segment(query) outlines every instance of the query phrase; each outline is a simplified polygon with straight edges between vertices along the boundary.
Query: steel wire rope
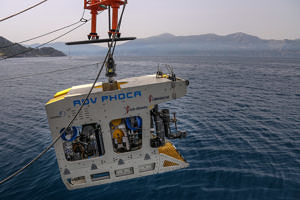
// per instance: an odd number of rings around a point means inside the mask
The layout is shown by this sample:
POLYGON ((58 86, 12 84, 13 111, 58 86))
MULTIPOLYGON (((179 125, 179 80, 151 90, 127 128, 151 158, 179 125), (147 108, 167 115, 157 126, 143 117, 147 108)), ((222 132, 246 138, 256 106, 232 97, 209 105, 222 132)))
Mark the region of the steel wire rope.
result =
MULTIPOLYGON (((112 46, 110 44, 107 52, 101 67, 94 82, 89 91, 81 106, 80 107, 77 112, 73 119, 72 119, 68 125, 61 134, 58 135, 51 144, 46 147, 41 153, 24 166, 9 176, 5 178, 0 181, 0 185, 11 179, 16 176, 27 168, 31 165, 47 152, 59 139, 66 131, 70 127, 77 117, 84 106, 91 93, 95 86, 97 81, 98 80, 103 69, 107 59, 110 54, 112 46)), ((116 46, 115 35, 114 33, 114 37, 112 39, 112 43, 114 43, 114 48, 113 46, 114 50, 116 46)), ((122 18, 121 16, 118 23, 118 29, 120 29, 120 26, 122 18)), ((124 11, 126 6, 125 7, 126 4, 123 5, 122 16, 124 11)), ((128 2, 126 1, 125 1, 126 3, 128 2)))
POLYGON ((70 30, 59 36, 55 38, 50 40, 50 41, 44 43, 33 48, 31 48, 27 50, 20 52, 10 56, 5 57, 1 59, 0 60, 0 61, 5 60, 9 58, 10 58, 26 53, 33 51, 34 51, 34 50, 46 45, 47 44, 48 44, 62 37, 79 28, 85 24, 89 21, 91 20, 89 19, 85 21, 83 21, 85 22, 81 24, 70 30))
POLYGON ((51 34, 62 30, 73 26, 79 23, 80 22, 84 22, 80 20, 76 22, 71 24, 57 29, 41 35, 28 39, 24 40, 20 42, 18 42, 5 46, 0 47, 0 49, 7 48, 14 46, 18 44, 21 44, 27 42, 43 37, 51 34))
POLYGON ((0 22, 4 21, 11 18, 23 13, 31 9, 33 9, 33 8, 38 6, 46 2, 48 0, 43 0, 45 1, 42 1, 28 8, 21 11, 10 16, 6 17, 2 19, 0 19, 0 22))
POLYGON ((4 183, 17 175, 23 171, 31 165, 47 152, 59 139, 66 131, 72 124, 77 117, 80 112, 85 104, 91 93, 102 71, 109 53, 107 53, 102 65, 92 86, 83 103, 80 107, 73 119, 70 121, 67 127, 64 131, 55 138, 53 142, 49 145, 37 156, 24 166, 9 176, 5 178, 0 181, 0 185, 4 183))
POLYGON ((65 29, 73 26, 81 22, 85 22, 88 20, 84 19, 85 9, 83 9, 83 12, 81 17, 79 21, 76 22, 63 27, 57 29, 41 35, 28 39, 8 45, 0 47, 0 49, 4 48, 8 48, 14 46, 18 44, 20 44, 34 40, 51 34, 65 29))
MULTIPOLYGON (((113 39, 114 41, 117 32, 119 32, 121 24, 123 17, 124 12, 126 7, 127 1, 128 0, 125 0, 125 3, 124 3, 120 18, 118 24, 117 29, 114 35, 112 36, 114 36, 113 39)), ((116 43, 115 41, 112 53, 113 56, 115 50, 116 44, 116 43)))

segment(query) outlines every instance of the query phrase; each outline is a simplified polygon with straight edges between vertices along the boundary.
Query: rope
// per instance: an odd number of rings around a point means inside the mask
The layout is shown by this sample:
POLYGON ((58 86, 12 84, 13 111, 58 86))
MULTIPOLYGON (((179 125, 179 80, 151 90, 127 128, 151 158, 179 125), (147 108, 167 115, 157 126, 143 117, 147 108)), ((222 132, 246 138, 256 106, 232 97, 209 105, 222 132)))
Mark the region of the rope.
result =
MULTIPOLYGON (((81 105, 76 114, 65 129, 65 131, 61 131, 63 132, 57 136, 52 143, 37 156, 27 164, 9 176, 0 181, 0 185, 11 179, 16 176, 27 168, 31 165, 47 152, 50 148, 54 146, 54 145, 65 132, 72 124, 79 114, 86 102, 95 86, 96 83, 99 78, 105 64, 110 54, 112 46, 110 45, 109 44, 109 48, 106 54, 105 58, 99 71, 95 80, 86 97, 84 101, 81 105)), ((114 49, 116 45, 115 37, 115 33, 114 36, 112 39, 112 43, 114 43, 114 49)), ((120 26, 122 18, 121 17, 118 23, 118 28, 119 30, 120 26)), ((125 3, 124 5, 122 13, 122 16, 125 9, 125 3)))
POLYGON ((126 8, 127 0, 125 0, 125 3, 124 3, 121 15, 119 21, 117 28, 117 32, 119 32, 121 25, 122 20, 125 9, 126 8))
MULTIPOLYGON (((123 6, 123 7, 120 18, 118 24, 117 29, 115 33, 114 35, 113 33, 113 38, 112 43, 114 41, 116 34, 116 33, 120 31, 121 24, 123 17, 124 12, 126 7, 127 1, 128 0, 126 0, 123 6)), ((115 41, 112 53, 112 57, 115 51, 116 43, 115 41)))
POLYGON ((47 33, 31 38, 23 41, 11 44, 6 46, 0 47, 0 49, 4 48, 8 48, 14 46, 18 44, 21 44, 27 42, 43 37, 51 34, 62 30, 73 26, 79 23, 79 22, 83 22, 80 20, 76 22, 71 24, 57 29, 47 33))
POLYGON ((80 22, 86 22, 89 20, 84 19, 85 11, 85 9, 83 9, 83 12, 81 17, 79 21, 76 22, 71 24, 58 29, 52 31, 38 36, 32 38, 19 42, 11 44, 6 46, 0 47, 0 49, 5 48, 11 47, 17 45, 17 44, 21 44, 27 42, 43 37, 59 31, 70 27, 75 25, 79 23, 80 22))
POLYGON ((9 176, 4 179, 0 181, 0 185, 11 179, 16 176, 27 168, 31 165, 47 152, 59 139, 71 125, 77 117, 80 112, 85 104, 91 93, 102 71, 107 59, 109 53, 107 53, 105 58, 94 82, 82 105, 80 107, 73 119, 70 122, 64 132, 63 130, 62 133, 57 136, 52 143, 45 148, 42 152, 27 164, 9 176))
POLYGON ((0 22, 4 21, 8 19, 16 16, 29 10, 37 6, 46 2, 48 0, 45 0, 32 6, 24 10, 12 15, 2 19, 0 19, 0 22))
POLYGON ((26 53, 33 51, 35 49, 37 49, 58 39, 66 35, 75 30, 79 28, 85 24, 89 21, 91 21, 89 20, 91 19, 87 20, 81 24, 72 29, 57 37, 47 42, 37 46, 37 47, 26 50, 15 54, 10 56, 8 56, 4 58, 0 59, 1 62, 1 60, 5 60, 9 58, 10 58, 26 53))
POLYGON ((71 24, 57 29, 49 32, 32 38, 19 42, 11 44, 6 46, 0 47, 0 49, 4 48, 8 48, 14 46, 18 44, 20 44, 34 40, 51 34, 62 30, 73 26, 81 22, 85 22, 84 23, 88 21, 89 20, 84 19, 85 11, 85 9, 83 9, 83 12, 81 17, 79 21, 76 22, 71 24))

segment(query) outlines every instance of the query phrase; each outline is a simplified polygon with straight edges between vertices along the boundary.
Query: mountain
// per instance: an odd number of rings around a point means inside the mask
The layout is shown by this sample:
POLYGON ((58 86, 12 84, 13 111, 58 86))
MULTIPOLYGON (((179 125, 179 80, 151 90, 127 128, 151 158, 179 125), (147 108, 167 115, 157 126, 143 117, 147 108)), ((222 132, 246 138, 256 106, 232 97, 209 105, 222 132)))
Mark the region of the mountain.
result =
POLYGON ((39 57, 41 56, 46 57, 46 56, 49 57, 64 56, 66 55, 62 52, 50 47, 46 47, 35 49, 36 48, 26 47, 16 43, 13 43, 5 38, 0 36, 0 57, 12 57, 10 56, 17 57, 39 57))
MULTIPOLYGON (((66 54, 74 56, 80 56, 85 55, 83 56, 96 55, 101 55, 107 52, 107 48, 100 46, 91 44, 79 45, 75 45, 69 46, 62 42, 54 42, 56 43, 51 43, 46 46, 51 47, 63 52, 66 54)), ((34 44, 32 45, 29 46, 32 47, 40 45, 41 44, 34 44)))
MULTIPOLYGON (((192 55, 211 56, 271 56, 294 57, 300 57, 300 40, 265 40, 258 37, 239 32, 223 36, 213 34, 209 34, 185 36, 177 36, 167 33, 151 37, 138 39, 118 45, 116 52, 117 55, 130 56, 157 56, 161 55, 168 56, 192 55)), ((86 45, 77 45, 68 47, 62 43, 54 43, 50 45, 66 54, 75 55, 102 55, 106 53, 107 48, 92 44, 86 45)))
POLYGON ((295 56, 300 57, 300 40, 264 40, 254 36, 243 33, 235 33, 225 36, 221 36, 214 34, 210 34, 186 36, 176 36, 169 34, 164 34, 156 36, 128 42, 118 47, 118 52, 123 55, 154 55, 152 56, 161 55, 198 55, 211 56, 215 55, 222 56, 230 55, 243 56, 295 56))

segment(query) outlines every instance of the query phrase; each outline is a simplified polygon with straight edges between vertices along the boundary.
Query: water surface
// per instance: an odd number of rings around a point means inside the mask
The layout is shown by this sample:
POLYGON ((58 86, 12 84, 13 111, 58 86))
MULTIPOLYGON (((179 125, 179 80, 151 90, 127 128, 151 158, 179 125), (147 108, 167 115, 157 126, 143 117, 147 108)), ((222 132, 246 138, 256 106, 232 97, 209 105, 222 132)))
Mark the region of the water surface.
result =
MULTIPOLYGON (((207 199, 215 200, 220 199, 292 199, 300 199, 300 59, 219 57, 119 57, 117 60, 118 78, 122 78, 156 73, 158 64, 168 63, 172 65, 177 76, 190 80, 187 96, 167 103, 163 106, 177 112, 179 128, 188 132, 188 138, 174 141, 176 146, 190 164, 189 168, 173 172, 78 190, 68 192, 61 180, 53 148, 32 166, 15 178, 0 186, 0 199, 70 199, 74 200, 91 199, 207 199)), ((51 73, 6 81, 1 81, 10 77, 85 65, 100 61, 104 58, 64 57, 66 58, 29 58, 9 59, 0 63, 0 177, 5 177, 24 165, 51 143, 51 138, 44 106, 47 101, 58 91, 77 85, 91 83, 96 76, 99 69, 96 65, 57 73, 51 73)), ((102 74, 101 81, 106 79, 102 74)))

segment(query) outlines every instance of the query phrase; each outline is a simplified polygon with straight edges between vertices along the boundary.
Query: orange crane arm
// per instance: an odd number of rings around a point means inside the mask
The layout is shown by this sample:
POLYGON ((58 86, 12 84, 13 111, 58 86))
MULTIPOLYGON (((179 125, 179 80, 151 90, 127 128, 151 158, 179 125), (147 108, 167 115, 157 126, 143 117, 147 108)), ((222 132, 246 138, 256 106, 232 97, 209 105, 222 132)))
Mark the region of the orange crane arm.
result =
POLYGON ((127 0, 84 0, 84 8, 90 10, 91 10, 92 19, 91 20, 91 32, 88 36, 89 39, 98 39, 99 37, 97 33, 96 34, 97 15, 99 11, 101 11, 105 10, 109 7, 111 7, 113 12, 112 15, 112 24, 109 26, 112 27, 110 31, 109 29, 109 35, 114 34, 120 35, 119 31, 117 30, 118 28, 118 12, 121 4, 122 5, 123 5, 127 3, 127 0))

